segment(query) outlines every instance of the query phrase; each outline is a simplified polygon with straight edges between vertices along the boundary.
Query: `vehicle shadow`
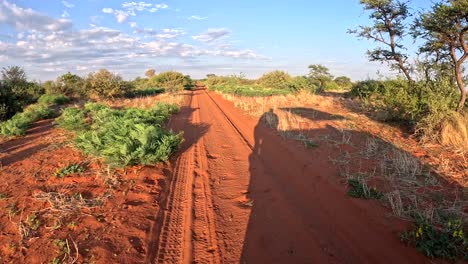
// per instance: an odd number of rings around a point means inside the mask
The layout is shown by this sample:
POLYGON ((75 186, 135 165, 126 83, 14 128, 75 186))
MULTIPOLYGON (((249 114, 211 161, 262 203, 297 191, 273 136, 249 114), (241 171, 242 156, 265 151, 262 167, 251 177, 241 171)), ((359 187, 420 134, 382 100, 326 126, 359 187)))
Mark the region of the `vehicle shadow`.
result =
MULTIPOLYGON (((421 168, 421 174, 426 167, 413 155, 382 139, 368 133, 351 130, 336 129, 331 122, 319 128, 299 130, 275 131, 278 117, 272 110, 263 114, 254 131, 255 145, 249 158, 250 168, 250 182, 248 190, 248 197, 252 206, 244 242, 240 263, 407 263, 423 263, 428 260, 413 248, 407 247, 399 241, 398 233, 409 227, 409 223, 389 216, 391 209, 386 209, 379 203, 351 198, 346 195, 346 186, 340 183, 339 174, 346 170, 348 174, 370 172, 373 166, 381 165, 381 158, 386 157, 384 165, 393 173, 397 165, 395 159, 402 157, 411 161, 411 166, 421 168), (290 135, 305 135, 300 141, 284 138, 277 134, 290 135), (370 140, 374 141, 376 148, 369 148, 370 140), (310 145, 304 144, 310 140, 316 144, 310 145)), ((455 196, 463 192, 462 187, 451 185, 435 174, 436 181, 422 188, 409 190, 408 197, 413 196, 430 199, 435 185, 440 192, 446 187, 454 191, 455 196)), ((288 110, 312 121, 336 121, 338 116, 310 108, 289 108, 288 110)), ((369 182, 384 192, 393 191, 394 186, 385 182, 381 182, 370 177, 369 182)), ((414 181, 423 181, 427 179, 415 177, 414 181)), ((394 184, 399 184, 402 179, 396 178, 394 184)), ((447 194, 448 199, 457 199, 447 194)))

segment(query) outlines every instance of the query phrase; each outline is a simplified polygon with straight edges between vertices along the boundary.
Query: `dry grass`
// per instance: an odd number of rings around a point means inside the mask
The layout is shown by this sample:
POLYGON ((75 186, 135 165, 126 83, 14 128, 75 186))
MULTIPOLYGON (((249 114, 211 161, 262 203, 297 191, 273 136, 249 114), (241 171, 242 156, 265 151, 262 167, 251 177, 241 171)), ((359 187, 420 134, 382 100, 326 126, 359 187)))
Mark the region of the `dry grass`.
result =
MULTIPOLYGON (((329 160, 336 166, 347 179, 356 174, 356 168, 362 174, 369 174, 368 179, 378 178, 384 182, 385 197, 384 203, 392 209, 393 214, 399 217, 408 219, 415 214, 419 214, 435 221, 439 221, 443 215, 450 214, 466 219, 467 214, 463 212, 463 199, 456 201, 448 193, 438 193, 437 189, 442 186, 438 176, 429 170, 420 159, 411 154, 411 146, 395 137, 396 132, 387 126, 374 122, 364 115, 343 110, 340 99, 305 93, 296 95, 261 97, 244 97, 225 94, 221 94, 224 98, 234 103, 236 107, 255 117, 262 116, 262 120, 270 127, 278 130, 283 136, 304 142, 309 140, 311 131, 318 130, 331 126, 330 132, 321 139, 333 146, 338 147, 340 153, 335 153, 329 156, 329 160), (374 136, 367 137, 360 147, 359 142, 352 152, 339 148, 343 145, 353 146, 360 139, 354 135, 353 130, 358 134, 371 132, 374 136), (335 119, 325 120, 320 119, 319 110, 328 113, 332 117, 337 114, 344 115, 346 119, 340 120, 335 119), (310 109, 305 117, 285 109, 302 107, 310 109), (369 165, 364 165, 364 172, 361 171, 362 162, 369 165)), ((458 116, 444 125, 441 141, 450 144, 468 144, 467 134, 468 114, 464 114, 462 118, 458 116)), ((449 160, 443 160, 438 164, 433 165, 439 173, 442 168, 444 173, 453 167, 449 160)))
POLYGON ((453 112, 442 125, 440 133, 440 141, 443 145, 452 147, 459 150, 464 152, 468 151, 468 112, 461 113, 453 112))
POLYGON ((134 98, 120 99, 115 100, 111 101, 105 101, 104 103, 113 107, 125 107, 144 108, 148 108, 153 107, 155 103, 160 102, 179 105, 177 106, 182 106, 185 101, 186 97, 188 96, 186 92, 181 92, 179 93, 175 93, 173 94, 169 93, 165 93, 156 95, 139 97, 134 98))
POLYGON ((91 209, 102 205, 110 196, 109 192, 104 194, 103 196, 92 199, 86 199, 80 194, 70 195, 66 193, 62 192, 41 192, 34 195, 34 198, 40 201, 44 201, 49 203, 50 207, 44 209, 47 211, 56 212, 60 213, 61 216, 82 211, 83 208, 91 209))

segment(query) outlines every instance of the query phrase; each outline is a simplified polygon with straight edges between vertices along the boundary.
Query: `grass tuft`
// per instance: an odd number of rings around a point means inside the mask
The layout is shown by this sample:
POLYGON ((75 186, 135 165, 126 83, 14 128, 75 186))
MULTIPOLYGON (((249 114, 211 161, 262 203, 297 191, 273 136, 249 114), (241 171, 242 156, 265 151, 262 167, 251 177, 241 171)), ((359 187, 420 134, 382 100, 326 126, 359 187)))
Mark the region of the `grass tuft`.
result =
POLYGON ((380 200, 384 197, 383 193, 379 191, 375 188, 371 187, 370 188, 364 180, 365 179, 348 179, 348 187, 349 185, 348 195, 355 198, 372 199, 380 200))

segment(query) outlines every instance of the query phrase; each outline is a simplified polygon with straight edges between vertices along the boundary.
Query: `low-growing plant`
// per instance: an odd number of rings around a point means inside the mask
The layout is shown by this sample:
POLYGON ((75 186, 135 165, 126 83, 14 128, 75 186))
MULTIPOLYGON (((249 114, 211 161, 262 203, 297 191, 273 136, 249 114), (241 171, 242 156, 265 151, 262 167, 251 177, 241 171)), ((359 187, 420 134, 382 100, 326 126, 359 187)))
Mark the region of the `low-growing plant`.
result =
POLYGON ((15 114, 12 118, 6 121, 0 123, 0 135, 6 136, 8 137, 25 135, 26 131, 31 125, 34 122, 41 119, 48 118, 53 115, 53 111, 47 105, 41 104, 35 104, 31 105, 24 109, 24 112, 15 114))
POLYGON ((379 191, 375 188, 371 187, 368 186, 364 179, 360 178, 356 178, 358 179, 348 179, 347 184, 348 182, 349 189, 348 191, 348 195, 355 198, 374 199, 379 200, 383 198, 384 197, 383 193, 379 191))
POLYGON ((410 230, 401 234, 402 241, 409 243, 407 244, 415 245, 418 250, 427 256, 433 258, 440 258, 452 260, 468 260, 468 237, 463 227, 463 222, 459 219, 450 219, 441 226, 437 226, 430 222, 429 220, 422 217, 416 217, 414 227, 410 230))
POLYGON ((55 120, 55 123, 60 127, 65 129, 74 131, 78 130, 83 129, 86 127, 85 116, 85 111, 81 109, 74 107, 70 107, 63 110, 61 116, 55 120))
POLYGON ((310 149, 317 148, 319 145, 315 142, 311 140, 306 140, 304 141, 303 142, 303 143, 305 147, 310 149))
POLYGON ((43 94, 38 100, 39 103, 44 104, 54 104, 61 105, 69 102, 70 100, 69 98, 63 95, 57 95, 47 94, 43 94))
POLYGON ((55 174, 56 177, 62 178, 71 174, 80 173, 84 172, 86 169, 86 168, 85 164, 81 163, 74 163, 67 166, 57 170, 55 174))
POLYGON ((40 227, 42 223, 41 222, 38 215, 36 213, 32 213, 34 214, 29 215, 26 222, 27 225, 30 229, 35 231, 36 230, 40 227))
POLYGON ((161 161, 166 161, 171 153, 175 150, 181 141, 181 136, 167 131, 163 129, 163 123, 168 119, 170 115, 178 111, 177 105, 159 103, 147 110, 135 108, 131 108, 119 110, 95 103, 89 103, 85 105, 84 110, 66 110, 61 121, 66 129, 74 126, 72 121, 68 127, 66 120, 88 120, 89 124, 84 126, 82 131, 78 131, 75 141, 76 146, 87 154, 103 158, 107 163, 118 167, 137 164, 148 165, 154 164, 161 161), (65 116, 69 114, 70 118, 65 116))

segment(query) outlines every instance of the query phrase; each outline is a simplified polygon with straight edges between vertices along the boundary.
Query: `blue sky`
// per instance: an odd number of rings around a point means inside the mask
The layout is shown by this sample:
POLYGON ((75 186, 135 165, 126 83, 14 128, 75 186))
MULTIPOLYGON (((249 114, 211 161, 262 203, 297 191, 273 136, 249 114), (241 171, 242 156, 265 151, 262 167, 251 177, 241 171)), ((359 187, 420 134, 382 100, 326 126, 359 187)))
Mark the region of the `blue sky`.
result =
MULTIPOLYGON (((127 78, 141 77, 146 69, 153 68, 157 71, 176 70, 200 79, 210 72, 221 75, 243 73, 250 78, 255 78, 266 72, 278 69, 287 71, 294 75, 306 74, 308 64, 322 64, 330 68, 332 74, 349 76, 355 80, 375 77, 377 72, 388 74, 387 66, 368 62, 364 52, 375 45, 371 42, 360 40, 346 33, 347 29, 369 23, 368 14, 363 12, 358 0, 301 1, 297 0, 283 1, 182 1, 170 0, 152 1, 56 0, 41 1, 11 0, 0 0, 0 66, 19 65, 25 68, 30 78, 38 80, 53 79, 68 71, 82 75, 104 67, 127 78)), ((409 4, 416 10, 429 5, 428 1, 414 0, 409 4)), ((409 46, 415 46, 408 39, 409 46)))

